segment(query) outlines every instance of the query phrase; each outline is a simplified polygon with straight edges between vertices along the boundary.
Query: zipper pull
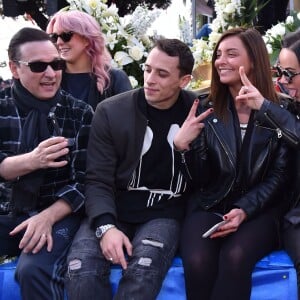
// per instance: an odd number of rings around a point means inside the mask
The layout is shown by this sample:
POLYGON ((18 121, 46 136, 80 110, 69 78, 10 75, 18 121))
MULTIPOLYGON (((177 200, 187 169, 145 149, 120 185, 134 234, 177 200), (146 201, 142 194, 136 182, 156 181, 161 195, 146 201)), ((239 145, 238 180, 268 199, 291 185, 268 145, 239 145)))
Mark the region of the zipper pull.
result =
POLYGON ((282 138, 282 131, 278 128, 276 128, 277 135, 279 139, 282 138))

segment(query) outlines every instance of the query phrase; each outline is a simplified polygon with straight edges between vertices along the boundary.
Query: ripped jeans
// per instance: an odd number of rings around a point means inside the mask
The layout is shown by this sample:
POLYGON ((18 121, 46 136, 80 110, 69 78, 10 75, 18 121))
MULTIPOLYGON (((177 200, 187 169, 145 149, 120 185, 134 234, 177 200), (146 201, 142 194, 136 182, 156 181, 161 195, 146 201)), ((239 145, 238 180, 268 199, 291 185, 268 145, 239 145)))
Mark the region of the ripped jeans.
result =
POLYGON ((128 258, 128 267, 124 271, 115 295, 113 298, 109 278, 111 264, 102 254, 98 241, 95 236, 94 230, 90 229, 88 222, 84 220, 74 239, 67 259, 68 263, 68 271, 66 275, 66 287, 69 300, 89 299, 106 300, 114 299, 117 300, 136 300, 140 299, 147 300, 154 300, 159 293, 165 276, 177 251, 180 232, 180 224, 177 220, 171 219, 155 219, 142 224, 130 224, 118 223, 117 227, 125 233, 131 241, 133 248, 132 256, 128 258))

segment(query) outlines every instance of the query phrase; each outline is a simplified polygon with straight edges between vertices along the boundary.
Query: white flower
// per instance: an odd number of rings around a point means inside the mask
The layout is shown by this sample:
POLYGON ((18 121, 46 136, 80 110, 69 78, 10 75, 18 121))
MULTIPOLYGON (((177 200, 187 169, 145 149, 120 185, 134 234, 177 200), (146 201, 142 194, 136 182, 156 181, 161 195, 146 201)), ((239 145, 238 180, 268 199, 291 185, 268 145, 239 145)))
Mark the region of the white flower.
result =
POLYGON ((118 9, 116 5, 115 4, 111 4, 111 6, 107 8, 107 9, 103 14, 104 18, 106 16, 118 16, 118 9))
POLYGON ((141 60, 143 56, 143 52, 141 48, 138 46, 132 46, 134 47, 130 47, 128 52, 131 57, 136 61, 137 61, 141 60))
POLYGON ((129 80, 131 84, 132 88, 136 88, 138 86, 138 82, 135 77, 134 77, 130 75, 129 78, 129 80))
POLYGON ((269 29, 266 31, 266 35, 270 37, 270 38, 279 36, 283 36, 284 35, 286 31, 285 24, 283 23, 279 23, 271 27, 271 29, 269 29))
POLYGON ((88 4, 91 8, 91 9, 95 10, 97 7, 97 2, 99 1, 95 0, 89 0, 88 3, 88 4))
POLYGON ((140 41, 141 41, 144 46, 145 44, 145 47, 151 47, 151 43, 152 43, 149 37, 150 36, 144 35, 140 37, 140 41))
POLYGON ((265 43, 270 57, 271 64, 274 65, 276 62, 280 51, 282 46, 282 40, 285 34, 291 32, 298 30, 300 26, 300 13, 294 12, 292 11, 285 21, 272 26, 270 29, 268 29, 263 37, 265 43))
POLYGON ((293 16, 288 16, 286 19, 286 24, 293 24, 294 20, 293 16))
POLYGON ((215 44, 217 43, 222 34, 217 32, 212 32, 210 35, 210 40, 209 38, 210 43, 215 44))
POLYGON ((122 67, 123 66, 124 66, 133 62, 133 59, 129 56, 127 52, 121 51, 117 51, 114 56, 115 57, 113 57, 118 66, 122 67))
POLYGON ((273 53, 273 49, 271 45, 270 44, 266 44, 266 47, 269 54, 272 54, 273 53))
POLYGON ((225 13, 229 14, 233 14, 236 10, 236 5, 235 7, 234 3, 231 3, 227 4, 224 10, 225 13))
POLYGON ((131 25, 135 32, 138 38, 139 37, 145 34, 147 34, 146 33, 148 29, 158 16, 160 15, 161 11, 157 9, 149 11, 147 7, 143 6, 138 6, 135 10, 131 16, 130 21, 131 25))

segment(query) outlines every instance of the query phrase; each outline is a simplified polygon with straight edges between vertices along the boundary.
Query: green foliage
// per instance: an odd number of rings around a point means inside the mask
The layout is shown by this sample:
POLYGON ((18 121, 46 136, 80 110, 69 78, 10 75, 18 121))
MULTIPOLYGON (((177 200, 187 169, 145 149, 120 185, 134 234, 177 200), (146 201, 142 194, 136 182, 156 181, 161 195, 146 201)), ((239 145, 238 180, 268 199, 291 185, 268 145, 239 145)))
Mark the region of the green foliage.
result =
POLYGON ((242 26, 247 26, 251 27, 256 22, 257 16, 261 10, 270 0, 266 1, 265 3, 261 3, 261 1, 253 0, 242 0, 241 3, 242 3, 241 10, 241 19, 240 23, 244 25, 242 26))

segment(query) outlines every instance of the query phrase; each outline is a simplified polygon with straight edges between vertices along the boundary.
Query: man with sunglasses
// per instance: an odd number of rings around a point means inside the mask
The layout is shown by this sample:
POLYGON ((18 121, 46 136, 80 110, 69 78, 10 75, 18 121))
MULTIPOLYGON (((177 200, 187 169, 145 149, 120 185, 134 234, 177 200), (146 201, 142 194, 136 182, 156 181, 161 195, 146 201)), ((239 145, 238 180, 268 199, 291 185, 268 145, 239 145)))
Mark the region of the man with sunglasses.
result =
POLYGON ((83 189, 85 171, 86 151, 93 110, 89 105, 63 92, 60 88, 62 73, 66 63, 59 57, 57 49, 46 32, 33 28, 23 28, 12 37, 8 48, 9 64, 13 77, 13 81, 10 98, 0 100, 0 194, 5 195, 11 202, 12 210, 10 214, 0 216, 0 255, 19 256, 16 272, 16 279, 20 284, 22 299, 64 299, 63 281, 65 257, 72 239, 80 224, 84 202, 83 189))

